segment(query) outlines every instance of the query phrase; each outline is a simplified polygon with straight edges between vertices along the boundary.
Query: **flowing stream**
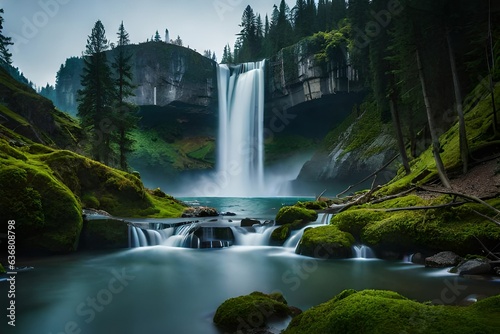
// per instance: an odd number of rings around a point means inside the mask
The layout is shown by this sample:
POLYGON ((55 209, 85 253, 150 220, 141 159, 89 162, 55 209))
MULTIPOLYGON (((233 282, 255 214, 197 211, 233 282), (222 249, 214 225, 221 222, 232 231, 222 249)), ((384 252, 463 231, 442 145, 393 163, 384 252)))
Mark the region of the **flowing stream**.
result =
MULTIPOLYGON (((237 221, 253 212, 263 222, 273 214, 270 209, 277 210, 275 203, 286 203, 297 199, 235 199, 232 206, 230 199, 200 199, 200 204, 212 201, 221 210, 234 209, 235 217, 225 217, 227 226, 239 239, 231 246, 219 248, 180 248, 196 226, 208 227, 199 240, 218 239, 217 230, 208 228, 219 222, 185 222, 177 227, 155 230, 162 225, 156 220, 149 223, 153 229, 136 229, 138 247, 108 252, 90 252, 39 259, 25 259, 18 264, 34 266, 35 270, 18 274, 16 281, 16 311, 17 319, 15 331, 7 327, 7 321, 0 322, 0 333, 46 334, 77 333, 107 334, 112 333, 131 334, 184 333, 189 334, 222 334, 211 322, 218 306, 227 299, 257 291, 268 293, 280 291, 290 304, 305 310, 328 300, 345 289, 386 289, 396 291, 411 299, 450 304, 459 304, 482 297, 500 294, 500 280, 476 280, 459 277, 442 269, 432 269, 402 261, 365 260, 361 257, 369 255, 369 248, 353 249, 353 256, 358 252, 359 258, 340 260, 321 260, 297 255, 293 252, 303 230, 295 231, 282 247, 268 246, 269 234, 275 227, 271 224, 244 228, 237 226, 237 221)), ((8 282, 0 282, 0 295, 6 296, 8 288, 8 282)), ((0 299, 0 309, 7 310, 7 297, 0 299)), ((320 218, 311 227, 320 226, 327 220, 320 218)), ((286 326, 286 322, 276 325, 276 332, 286 326)))

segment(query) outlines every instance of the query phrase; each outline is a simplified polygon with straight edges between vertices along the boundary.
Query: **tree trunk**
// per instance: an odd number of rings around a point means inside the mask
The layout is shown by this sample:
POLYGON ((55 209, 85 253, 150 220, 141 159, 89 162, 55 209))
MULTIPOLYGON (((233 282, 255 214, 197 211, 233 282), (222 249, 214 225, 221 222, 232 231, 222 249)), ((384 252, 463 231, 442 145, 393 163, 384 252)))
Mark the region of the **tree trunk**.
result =
POLYGON ((427 93, 423 69, 418 48, 416 50, 416 57, 418 69, 424 100, 430 132, 432 144, 432 149, 439 177, 444 187, 451 188, 450 182, 448 178, 445 170, 444 165, 440 156, 440 147, 439 138, 436 129, 431 106, 427 93))
POLYGON ((446 31, 446 38, 448 47, 451 69, 452 73, 457 112, 459 120, 459 129, 460 151, 461 158, 463 166, 463 174, 467 173, 468 169, 469 151, 466 131, 466 127, 463 110, 462 96, 461 93, 460 88, 455 59, 452 47, 451 39, 449 31, 446 31))
POLYGON ((404 141, 399 114, 399 111, 396 104, 394 94, 391 94, 390 102, 390 108, 397 139, 399 149, 403 165, 405 169, 406 175, 409 175, 411 172, 406 151, 406 147, 404 141))

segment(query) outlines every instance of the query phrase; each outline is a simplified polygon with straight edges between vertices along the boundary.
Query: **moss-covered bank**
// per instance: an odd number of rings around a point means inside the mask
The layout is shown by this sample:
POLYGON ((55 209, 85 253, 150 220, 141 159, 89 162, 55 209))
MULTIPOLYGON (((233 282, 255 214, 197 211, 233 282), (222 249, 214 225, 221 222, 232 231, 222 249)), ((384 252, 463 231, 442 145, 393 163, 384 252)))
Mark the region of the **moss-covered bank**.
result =
POLYGON ((0 216, 5 217, 4 225, 9 220, 16 220, 17 251, 22 252, 36 252, 63 253, 76 250, 82 226, 82 207, 91 207, 107 211, 116 216, 143 217, 147 216, 160 217, 179 217, 185 206, 170 196, 160 197, 155 196, 145 188, 137 177, 126 172, 116 170, 69 151, 55 150, 39 144, 28 145, 18 148, 12 146, 6 141, 0 138, 0 216))
POLYGON ((433 305, 419 303, 408 299, 394 292, 387 291, 367 290, 362 291, 346 290, 327 302, 312 308, 293 318, 284 334, 335 333, 355 334, 364 333, 482 333, 497 333, 500 326, 500 296, 491 297, 468 307, 433 305))
MULTIPOLYGON (((340 230, 351 233, 357 240, 375 249, 380 256, 383 250, 401 254, 419 251, 432 251, 436 252, 450 250, 462 256, 469 254, 482 254, 483 249, 478 239, 488 247, 494 248, 500 241, 500 230, 497 225, 474 212, 492 215, 489 209, 479 204, 468 204, 461 206, 426 210, 386 212, 390 208, 401 208, 417 206, 434 206, 451 202, 452 198, 448 196, 443 196, 433 199, 423 199, 415 194, 387 201, 379 204, 367 205, 351 209, 336 215, 331 219, 331 224, 340 230)), ((488 202, 495 207, 500 207, 500 199, 493 199, 488 202)))

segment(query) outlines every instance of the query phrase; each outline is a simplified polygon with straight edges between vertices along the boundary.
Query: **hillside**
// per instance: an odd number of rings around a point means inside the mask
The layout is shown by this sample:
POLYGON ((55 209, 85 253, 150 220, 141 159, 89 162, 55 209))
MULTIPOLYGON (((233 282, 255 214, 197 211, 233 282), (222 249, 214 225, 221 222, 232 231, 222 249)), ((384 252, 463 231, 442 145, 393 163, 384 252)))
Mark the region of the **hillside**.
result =
POLYGON ((183 204, 158 190, 150 191, 143 186, 139 175, 116 170, 91 160, 71 151, 78 151, 85 142, 85 137, 75 120, 54 108, 52 102, 36 94, 32 89, 17 82, 0 68, 0 96, 3 102, 0 106, 0 114, 2 121, 0 125, 0 215, 5 226, 8 220, 15 220, 19 252, 63 253, 76 250, 83 224, 82 208, 89 208, 105 210, 114 215, 128 217, 173 217, 180 216, 184 208, 183 204))

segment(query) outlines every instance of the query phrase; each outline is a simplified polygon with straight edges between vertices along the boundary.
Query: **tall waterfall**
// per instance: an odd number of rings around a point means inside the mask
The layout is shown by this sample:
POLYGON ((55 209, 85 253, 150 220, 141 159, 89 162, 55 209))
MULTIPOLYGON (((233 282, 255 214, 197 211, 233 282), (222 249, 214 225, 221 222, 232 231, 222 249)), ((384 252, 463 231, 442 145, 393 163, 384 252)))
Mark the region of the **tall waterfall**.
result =
POLYGON ((255 196, 264 194, 264 86, 265 78, 264 71, 265 61, 251 63, 247 63, 232 67, 225 65, 220 65, 218 69, 219 115, 218 152, 216 167, 219 179, 224 180, 222 188, 222 196, 255 196))

